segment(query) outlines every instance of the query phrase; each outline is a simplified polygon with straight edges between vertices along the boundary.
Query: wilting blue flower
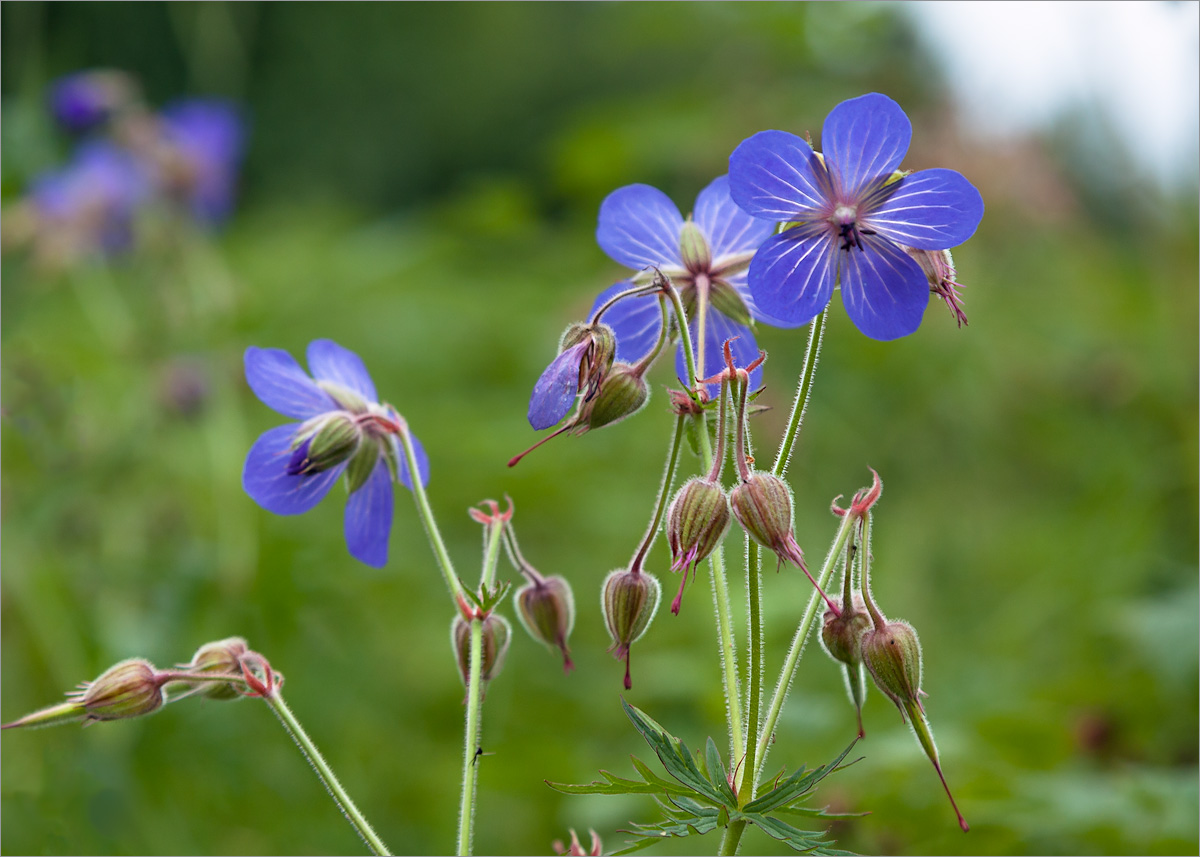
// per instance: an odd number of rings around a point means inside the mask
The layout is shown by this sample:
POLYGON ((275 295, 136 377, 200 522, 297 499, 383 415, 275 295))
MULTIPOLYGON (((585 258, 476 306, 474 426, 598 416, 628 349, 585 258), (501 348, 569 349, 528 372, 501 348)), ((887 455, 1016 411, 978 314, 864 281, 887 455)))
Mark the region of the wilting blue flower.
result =
POLYGON ((39 229, 52 236, 67 252, 76 253, 94 250, 115 251, 123 249, 131 243, 132 219, 137 206, 146 198, 150 187, 149 180, 141 164, 127 151, 105 141, 93 141, 79 146, 72 161, 61 169, 45 173, 35 178, 29 191, 29 203, 39 222, 39 229))
POLYGON ((136 87, 131 78, 123 73, 110 70, 87 70, 62 77, 53 84, 49 92, 50 109, 55 119, 68 130, 75 132, 83 132, 101 123, 110 117, 114 111, 136 100, 136 87))
MULTIPOLYGON (((765 314, 746 288, 746 270, 758 246, 771 234, 774 224, 747 215, 730 198, 728 176, 720 176, 702 190, 696 201, 694 220, 685 220, 675 205, 662 191, 644 184, 629 185, 612 192, 601 205, 596 241, 612 259, 640 272, 653 265, 669 277, 679 291, 689 317, 690 332, 694 348, 699 351, 700 307, 703 302, 704 358, 697 370, 703 378, 714 376, 724 368, 721 344, 730 338, 736 365, 746 366, 760 355, 748 324, 753 319, 774 325, 793 326, 765 314)), ((605 312, 601 319, 617 333, 617 360, 632 364, 650 352, 657 341, 662 323, 660 304, 656 296, 625 298, 605 312)), ((623 280, 602 293, 593 305, 593 313, 616 294, 633 287, 634 280, 623 280)), ((678 377, 690 386, 681 344, 676 360, 678 377)), ((752 374, 752 385, 760 384, 761 369, 752 374)))
POLYGON ((242 156, 244 131, 241 117, 234 104, 218 99, 189 99, 169 105, 162 110, 161 118, 164 141, 176 157, 170 159, 164 177, 170 189, 180 193, 198 219, 211 223, 222 219, 232 210, 239 164, 242 156))
POLYGON ((930 284, 918 263, 904 249, 945 250, 971 238, 983 215, 983 202, 977 190, 957 171, 933 168, 903 176, 895 173, 911 142, 911 123, 897 102, 875 92, 840 104, 827 116, 822 133, 823 154, 817 155, 805 140, 781 131, 763 131, 742 142, 730 156, 730 191, 735 202, 753 216, 789 224, 790 228, 765 240, 749 269, 749 291, 760 308, 795 326, 810 321, 829 303, 835 285, 840 285, 844 305, 854 324, 867 336, 884 341, 911 334, 919 325, 929 298, 930 284))
MULTIPOLYGON (((244 360, 247 382, 259 399, 277 412, 302 421, 269 429, 254 443, 247 457, 243 477, 244 490, 263 508, 280 515, 302 514, 315 506, 345 473, 349 495, 345 515, 345 538, 351 555, 365 563, 379 568, 386 564, 394 501, 393 478, 412 489, 412 478, 396 433, 407 428, 393 407, 378 402, 373 383, 359 356, 329 340, 316 340, 306 349, 311 378, 285 350, 248 347, 244 360)), ((428 482, 429 464, 423 448, 414 435, 412 439, 422 486, 428 482)))

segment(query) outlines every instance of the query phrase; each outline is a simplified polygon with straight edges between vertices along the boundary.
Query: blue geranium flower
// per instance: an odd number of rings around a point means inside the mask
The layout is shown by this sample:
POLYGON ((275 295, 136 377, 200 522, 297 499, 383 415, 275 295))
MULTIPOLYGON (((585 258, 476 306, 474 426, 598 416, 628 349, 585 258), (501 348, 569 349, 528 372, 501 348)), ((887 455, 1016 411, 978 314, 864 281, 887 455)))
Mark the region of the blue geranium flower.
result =
POLYGON ((946 250, 970 238, 981 220, 984 206, 979 192, 957 171, 933 168, 905 175, 896 171, 911 142, 911 123, 900 106, 885 95, 874 93, 840 103, 827 117, 822 132, 823 155, 815 153, 805 140, 781 131, 763 131, 742 142, 730 156, 730 195, 740 207, 756 217, 789 224, 786 231, 765 240, 749 268, 749 291, 759 308, 795 326, 814 319, 829 302, 835 285, 840 285, 844 307, 859 330, 873 339, 890 340, 912 333, 920 325, 930 292, 929 279, 906 249, 933 251, 946 250))
MULTIPOLYGON (((685 220, 673 202, 661 191, 644 183, 625 186, 611 193, 601 204, 597 243, 613 260, 643 273, 651 265, 669 277, 679 291, 689 317, 689 327, 701 378, 714 376, 724 368, 721 344, 731 338, 735 364, 745 367, 760 355, 749 325, 753 319, 777 326, 793 326, 762 311, 746 287, 746 270, 757 248, 773 232, 773 223, 747 215, 730 197, 728 176, 720 176, 698 194, 693 219, 685 220)), ((649 295, 623 299, 605 312, 602 319, 617 334, 616 360, 633 364, 649 353, 658 340, 663 317, 657 296, 649 295)), ((637 277, 617 283, 597 297, 592 314, 612 297, 643 282, 637 277)), ((689 386, 682 344, 676 358, 678 377, 689 386)), ((751 374, 754 387, 761 383, 761 369, 751 374)))
MULTIPOLYGON (((394 502, 393 479, 412 489, 412 477, 396 435, 408 428, 392 406, 379 403, 373 383, 359 356, 329 340, 316 340, 306 349, 311 378, 285 350, 248 347, 244 359, 247 382, 260 400, 278 412, 304 422, 290 423, 266 431, 251 447, 244 466, 243 487, 253 500, 267 510, 280 515, 302 514, 315 506, 345 473, 349 495, 345 516, 345 538, 351 555, 374 568, 386 565, 394 502)), ((428 483, 429 462, 419 441, 411 435, 422 486, 428 483)))
POLYGON ((128 75, 114 70, 96 69, 72 73, 56 80, 50 90, 49 98, 51 111, 55 119, 69 131, 79 133, 89 130, 110 118, 114 112, 135 102, 138 97, 137 86, 128 75))
POLYGON ((167 106, 161 112, 162 131, 165 144, 174 155, 164 172, 164 179, 169 189, 180 194, 196 218, 205 223, 218 222, 226 217, 233 207, 238 169, 243 152, 244 138, 243 120, 236 106, 224 100, 199 98, 183 100, 167 106))

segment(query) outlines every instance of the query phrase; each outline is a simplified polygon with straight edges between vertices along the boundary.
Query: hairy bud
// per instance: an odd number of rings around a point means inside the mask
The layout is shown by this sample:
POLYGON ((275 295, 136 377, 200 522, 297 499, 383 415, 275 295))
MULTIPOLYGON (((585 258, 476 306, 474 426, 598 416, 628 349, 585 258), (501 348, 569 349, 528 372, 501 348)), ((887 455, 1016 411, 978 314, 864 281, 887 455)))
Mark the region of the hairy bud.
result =
POLYGON ((346 411, 336 411, 316 417, 302 426, 293 440, 293 451, 286 468, 288 476, 308 475, 325 471, 351 459, 359 449, 363 438, 363 433, 354 415, 346 411))
MULTIPOLYGON (((246 640, 240 637, 233 637, 205 644, 199 648, 188 666, 189 672, 219 674, 228 673, 241 674, 241 657, 249 650, 246 640)), ((194 684, 196 691, 211 699, 220 700, 231 700, 243 696, 237 685, 230 683, 219 683, 205 682, 194 684)))
POLYGON ((565 671, 570 671, 574 666, 571 660, 567 639, 573 627, 575 612, 572 590, 566 580, 559 576, 549 576, 529 582, 518 590, 514 597, 518 617, 528 633, 535 639, 549 646, 556 647, 562 652, 565 671))
POLYGON ((150 714, 163 705, 162 683, 153 665, 142 659, 130 659, 116 664, 84 688, 77 696, 85 709, 87 719, 96 721, 124 719, 150 714))
POLYGON ((615 363, 603 379, 596 397, 587 404, 585 423, 591 430, 618 422, 636 413, 647 403, 649 396, 649 389, 643 377, 644 369, 639 369, 624 363, 615 363))
POLYGON ((825 649, 832 658, 850 666, 857 666, 862 663, 862 643, 863 637, 871 627, 871 621, 861 597, 854 596, 851 608, 843 608, 840 614, 828 609, 824 614, 821 638, 825 649))
POLYGON ((610 649, 617 660, 624 659, 626 663, 625 689, 632 688, 629 660, 630 645, 641 637, 655 615, 661 597, 661 588, 656 578, 645 572, 623 569, 618 569, 609 574, 602 587, 602 610, 613 644, 610 649))
POLYGON ((895 703, 902 713, 907 711, 911 717, 914 709, 920 710, 921 651, 916 631, 905 622, 889 621, 883 626, 870 629, 862 638, 862 654, 863 660, 879 689, 895 703))
POLYGON ((694 571, 696 565, 708 557, 720 542, 730 526, 731 516, 728 498, 718 482, 696 477, 684 484, 676 494, 668 510, 667 537, 673 560, 671 570, 685 572, 679 593, 671 606, 672 613, 678 614, 689 567, 694 571))
MULTIPOLYGON (((511 640, 511 625, 502 615, 492 613, 482 620, 481 679, 486 683, 498 675, 508 650, 511 640)), ((456 616, 451 629, 451 641, 455 652, 461 678, 466 685, 469 679, 471 624, 460 616, 456 616)))
POLYGON ((737 486, 730 493, 730 503, 733 514, 746 532, 758 543, 772 550, 782 560, 804 568, 803 555, 794 538, 791 489, 784 481, 769 473, 755 472, 748 479, 737 486))

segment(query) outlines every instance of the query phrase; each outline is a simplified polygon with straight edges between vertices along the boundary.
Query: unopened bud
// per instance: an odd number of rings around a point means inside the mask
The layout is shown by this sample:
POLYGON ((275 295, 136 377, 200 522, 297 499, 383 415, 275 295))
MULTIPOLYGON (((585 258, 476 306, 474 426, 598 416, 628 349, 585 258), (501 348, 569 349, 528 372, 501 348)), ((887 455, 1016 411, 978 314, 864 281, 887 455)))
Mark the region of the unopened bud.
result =
POLYGON ((629 657, 630 645, 642 636, 655 614, 660 600, 661 590, 658 580, 647 572, 619 569, 610 573, 605 580, 602 590, 602 610, 613 644, 610 649, 617 660, 624 659, 626 663, 625 688, 630 689, 632 685, 630 676, 629 657))
POLYGON ((300 428, 293 441, 293 451, 286 469, 288 476, 307 475, 326 471, 351 459, 359 449, 363 438, 362 430, 353 415, 345 411, 337 411, 317 417, 300 428))
POLYGON ((790 562, 800 567, 805 567, 802 554, 794 538, 791 489, 784 481, 769 473, 755 472, 745 481, 735 487, 730 494, 730 504, 733 513, 743 528, 755 541, 776 553, 782 561, 790 562))
POLYGON ((535 580, 521 587, 514 596, 518 617, 530 636, 546 645, 558 648, 562 653, 565 672, 573 668, 567 640, 573 627, 575 612, 572 591, 566 580, 559 576, 550 576, 535 580))
MULTIPOLYGON (((240 637, 232 637, 226 639, 205 644, 199 648, 188 666, 189 672, 221 674, 241 674, 241 657, 249 650, 246 640, 240 637)), ((195 685, 197 692, 211 699, 220 700, 230 700, 239 698, 243 695, 238 686, 232 683, 203 682, 195 685)))
POLYGON ((830 609, 824 613, 821 639, 828 654, 834 659, 846 665, 857 666, 862 663, 862 643, 863 637, 871 627, 871 621, 861 596, 854 596, 851 607, 842 609, 839 614, 830 609))
POLYGON ((87 686, 79 695, 88 719, 97 721, 125 719, 150 714, 163 705, 162 683, 153 665, 142 659, 130 659, 116 664, 87 686))
POLYGON ((879 689, 895 703, 902 713, 907 712, 912 716, 914 707, 920 711, 921 651, 916 631, 905 622, 889 621, 882 627, 876 627, 867 631, 862 640, 862 652, 863 660, 879 689))
MULTIPOLYGON (((482 620, 481 666, 480 675, 483 682, 488 682, 499 673, 511 642, 511 627, 507 619, 498 614, 492 613, 482 620)), ((460 616, 456 616, 451 629, 451 640, 456 656, 461 678, 465 684, 469 683, 471 624, 460 616)))
POLYGON ((643 377, 644 369, 639 369, 624 363, 615 363, 602 381, 597 395, 588 405, 586 423, 589 428, 594 429, 621 421, 637 412, 647 403, 649 396, 649 389, 643 377))
POLYGON ((684 484, 675 496, 668 511, 667 538, 673 559, 671 570, 685 573, 679 592, 671 607, 673 613, 678 614, 689 567, 694 570, 695 566, 709 556, 720 542, 730 526, 731 518, 728 498, 719 483, 696 477, 684 484))

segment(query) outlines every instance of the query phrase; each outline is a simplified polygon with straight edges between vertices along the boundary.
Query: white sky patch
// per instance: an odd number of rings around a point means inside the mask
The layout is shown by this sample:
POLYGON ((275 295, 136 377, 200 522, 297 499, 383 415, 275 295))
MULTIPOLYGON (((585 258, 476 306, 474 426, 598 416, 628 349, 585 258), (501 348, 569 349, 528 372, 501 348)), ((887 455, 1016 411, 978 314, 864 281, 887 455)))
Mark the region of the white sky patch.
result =
POLYGON ((941 62, 969 127, 981 135, 1002 137, 1042 129, 1071 108, 1098 106, 1141 164, 1166 184, 1196 176, 1200 150, 1200 2, 1009 2, 924 2, 906 6, 941 62))

